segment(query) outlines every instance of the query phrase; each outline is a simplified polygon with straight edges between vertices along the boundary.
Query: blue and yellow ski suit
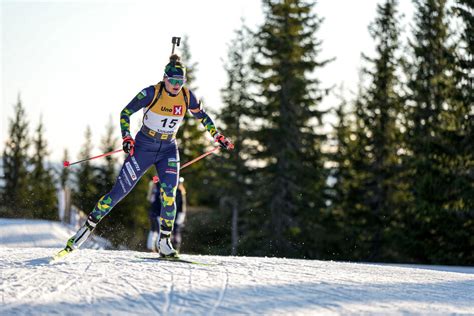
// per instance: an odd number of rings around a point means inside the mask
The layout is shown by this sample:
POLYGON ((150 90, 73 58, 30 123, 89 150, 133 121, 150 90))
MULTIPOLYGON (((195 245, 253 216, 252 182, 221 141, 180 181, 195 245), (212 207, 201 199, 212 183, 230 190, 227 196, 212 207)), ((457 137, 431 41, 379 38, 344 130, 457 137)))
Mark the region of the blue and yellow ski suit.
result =
POLYGON ((130 192, 142 176, 154 164, 160 180, 161 201, 162 205, 160 217, 161 232, 171 232, 175 218, 176 212, 175 199, 179 176, 180 161, 176 138, 177 131, 188 109, 195 118, 199 119, 208 132, 213 136, 217 133, 215 126, 212 120, 206 113, 192 91, 183 87, 177 95, 172 95, 167 92, 162 82, 142 90, 122 111, 120 121, 122 137, 130 136, 130 116, 139 110, 143 109, 143 125, 140 131, 136 134, 135 141, 134 153, 126 158, 116 181, 111 191, 101 197, 88 218, 92 223, 96 224, 110 212, 114 206, 130 192))

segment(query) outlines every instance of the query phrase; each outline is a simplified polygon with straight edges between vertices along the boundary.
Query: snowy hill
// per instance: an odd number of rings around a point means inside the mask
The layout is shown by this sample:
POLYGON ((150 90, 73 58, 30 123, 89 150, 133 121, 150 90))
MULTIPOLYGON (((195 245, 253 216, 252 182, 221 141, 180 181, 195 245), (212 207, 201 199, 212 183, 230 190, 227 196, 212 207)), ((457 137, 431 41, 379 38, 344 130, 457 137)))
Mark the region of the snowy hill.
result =
POLYGON ((397 266, 308 260, 296 260, 273 258, 229 257, 181 255, 183 258, 209 264, 203 265, 145 259, 157 255, 138 252, 83 249, 75 253, 61 262, 50 264, 49 259, 59 248, 22 248, 0 245, 0 315, 49 315, 54 314, 83 315, 197 315, 262 314, 270 315, 361 314, 423 314, 430 315, 463 314, 474 315, 474 268, 453 268, 456 272, 447 271, 450 267, 397 266))
POLYGON ((42 220, 16 219, 6 219, 0 218, 0 246, 13 247, 60 247, 64 245, 68 238, 74 234, 73 230, 57 222, 42 220))
POLYGON ((128 251, 81 250, 63 262, 48 264, 48 258, 55 249, 41 248, 0 248, 1 292, 0 315, 74 314, 79 315, 154 315, 163 314, 178 315, 277 314, 285 315, 343 314, 373 313, 378 314, 474 314, 474 274, 446 272, 412 268, 305 260, 295 260, 268 258, 195 256, 182 256, 185 258, 213 264, 208 266, 143 259, 151 254, 128 251))
MULTIPOLYGON (((11 247, 64 247, 66 242, 76 231, 76 229, 54 221, 23 219, 8 219, 0 218, 0 246, 11 247)), ((106 240, 95 235, 84 244, 84 248, 90 248, 97 249, 110 248, 109 242, 106 240)))

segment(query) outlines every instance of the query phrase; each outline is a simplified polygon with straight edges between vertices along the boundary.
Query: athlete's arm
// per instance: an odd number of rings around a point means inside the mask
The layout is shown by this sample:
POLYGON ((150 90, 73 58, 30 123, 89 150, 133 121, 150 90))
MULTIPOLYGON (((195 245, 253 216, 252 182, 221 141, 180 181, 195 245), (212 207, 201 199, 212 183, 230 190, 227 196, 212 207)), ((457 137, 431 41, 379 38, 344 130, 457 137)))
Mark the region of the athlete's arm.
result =
POLYGON ((134 113, 147 106, 152 102, 155 92, 155 86, 151 86, 146 88, 139 93, 130 102, 121 112, 120 117, 120 125, 122 136, 123 138, 130 135, 130 116, 134 113))

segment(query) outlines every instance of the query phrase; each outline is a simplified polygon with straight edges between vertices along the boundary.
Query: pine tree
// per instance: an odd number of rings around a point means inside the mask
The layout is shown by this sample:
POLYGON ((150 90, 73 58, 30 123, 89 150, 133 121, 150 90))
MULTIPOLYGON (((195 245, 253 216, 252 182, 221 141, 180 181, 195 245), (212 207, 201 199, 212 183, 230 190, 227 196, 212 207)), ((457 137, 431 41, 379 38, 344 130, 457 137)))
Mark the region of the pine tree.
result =
POLYGON ((407 229, 411 234, 412 243, 407 245, 407 251, 415 261, 430 263, 453 263, 468 256, 473 251, 466 251, 466 235, 463 218, 456 214, 456 207, 453 203, 459 194, 456 187, 457 173, 464 172, 456 162, 456 143, 447 135, 457 131, 458 103, 455 98, 456 92, 454 47, 450 40, 451 36, 448 25, 446 0, 425 0, 416 2, 414 38, 410 45, 413 54, 408 85, 410 94, 407 130, 408 159, 406 161, 406 166, 409 172, 409 189, 412 194, 412 204, 405 222, 407 229))
POLYGON ((333 253, 336 259, 353 260, 359 260, 363 258, 367 260, 373 235, 367 233, 368 223, 371 217, 371 210, 368 204, 367 192, 371 176, 370 170, 371 162, 369 149, 370 140, 368 128, 365 124, 365 101, 368 95, 363 85, 366 74, 361 74, 357 96, 350 111, 346 101, 343 99, 336 113, 338 120, 334 132, 337 145, 336 150, 331 156, 335 166, 332 171, 335 182, 331 202, 330 224, 336 225, 334 233, 330 231, 325 234, 331 234, 330 240, 332 244, 336 243, 334 250, 326 249, 329 254, 333 253))
POLYGON ((463 201, 462 202, 464 210, 474 210, 474 188, 473 184, 474 164, 473 157, 474 147, 474 48, 474 2, 470 0, 457 0, 457 4, 454 9, 455 13, 460 17, 464 25, 460 30, 461 43, 456 54, 456 59, 458 67, 456 74, 457 86, 457 91, 456 98, 458 106, 456 110, 457 127, 454 137, 457 141, 456 147, 461 165, 457 176, 463 180, 458 183, 462 185, 460 197, 463 201))
POLYGON ((362 232, 365 227, 365 218, 369 212, 364 203, 363 184, 367 176, 367 169, 368 163, 365 148, 367 140, 360 126, 360 121, 357 117, 357 110, 360 106, 362 87, 360 86, 357 98, 351 110, 347 101, 341 97, 340 106, 335 110, 338 121, 333 130, 335 150, 330 154, 331 161, 334 165, 330 172, 334 182, 331 192, 329 211, 327 223, 323 228, 324 232, 321 238, 322 245, 327 245, 323 254, 323 258, 334 259, 355 260, 367 253, 366 236, 362 232))
POLYGON ((364 140, 357 146, 362 146, 365 162, 360 170, 354 170, 361 172, 357 186, 364 199, 360 207, 368 213, 360 213, 354 215, 364 218, 364 224, 361 228, 360 234, 365 240, 358 246, 367 253, 361 255, 363 260, 381 260, 394 259, 385 257, 392 251, 388 244, 392 217, 399 203, 397 196, 401 190, 398 175, 400 171, 398 154, 401 147, 401 134, 400 127, 397 121, 403 109, 402 99, 399 93, 401 85, 398 79, 397 67, 400 63, 400 59, 397 55, 400 47, 399 38, 400 30, 397 26, 400 24, 397 10, 398 0, 389 0, 377 6, 377 16, 374 23, 368 28, 376 43, 376 58, 363 57, 370 64, 365 69, 370 84, 356 104, 356 114, 358 133, 358 138, 364 140))
MULTIPOLYGON (((85 161, 77 166, 74 172, 76 185, 76 188, 73 195, 73 204, 83 211, 87 214, 91 212, 97 201, 100 197, 100 194, 96 185, 95 177, 96 177, 94 168, 90 161, 85 161)), ((85 134, 85 140, 78 158, 81 159, 91 157, 93 147, 92 144, 92 136, 90 127, 87 126, 85 134)))
POLYGON ((47 144, 46 139, 44 139, 44 126, 42 122, 42 117, 40 119, 33 142, 34 152, 31 161, 32 168, 28 178, 29 182, 30 205, 34 218, 53 220, 57 220, 58 218, 56 189, 51 169, 47 167, 45 161, 48 155, 47 144))
POLYGON ((6 142, 3 154, 3 170, 4 174, 3 178, 4 184, 2 195, 2 203, 6 208, 6 212, 5 216, 21 217, 27 207, 28 203, 28 152, 30 145, 30 140, 28 136, 28 123, 25 111, 21 101, 20 96, 18 96, 17 104, 14 107, 14 118, 9 121, 9 136, 6 142))
POLYGON ((321 93, 318 80, 310 78, 308 74, 322 67, 327 61, 317 62, 321 42, 315 39, 314 34, 319 28, 321 21, 312 12, 313 4, 298 0, 264 1, 265 21, 256 38, 258 52, 253 65, 258 83, 260 97, 252 115, 255 125, 259 124, 259 130, 249 136, 249 142, 255 144, 253 158, 259 167, 254 173, 254 181, 259 188, 251 198, 257 202, 249 216, 256 218, 253 250, 255 254, 261 254, 316 257, 318 251, 315 246, 317 241, 318 217, 324 205, 326 173, 323 167, 323 159, 320 148, 324 138, 315 131, 321 125, 322 112, 317 109, 321 93))
MULTIPOLYGON (((451 163, 449 167, 454 179, 450 186, 451 195, 449 204, 449 208, 453 211, 452 215, 457 219, 457 239, 463 241, 461 246, 456 249, 458 258, 468 265, 474 263, 474 240, 470 238, 470 232, 474 230, 474 129, 474 13, 474 0, 458 0, 454 8, 454 13, 461 18, 463 27, 458 29, 460 37, 455 57, 457 68, 455 72, 456 88, 453 105, 450 111, 450 118, 453 128, 445 131, 445 135, 451 144, 447 146, 457 149, 451 152, 451 163)), ((457 240, 452 243, 457 244, 457 240)))
POLYGON ((231 254, 237 255, 240 232, 245 233, 241 223, 240 217, 245 216, 251 205, 247 202, 252 190, 246 181, 250 176, 250 170, 245 164, 244 158, 248 153, 244 143, 246 131, 250 129, 251 123, 248 113, 253 103, 253 99, 249 92, 251 73, 250 63, 252 43, 252 34, 243 22, 241 27, 235 33, 235 37, 229 45, 228 60, 225 67, 228 79, 226 87, 221 90, 223 101, 223 106, 218 115, 220 121, 219 128, 221 132, 231 138, 236 148, 232 151, 221 151, 218 156, 212 158, 217 166, 213 168, 216 176, 210 182, 209 187, 215 196, 219 197, 220 209, 216 218, 219 222, 214 224, 214 232, 204 229, 197 233, 203 236, 210 235, 208 244, 212 245, 213 240, 220 242, 214 246, 222 253, 229 254, 229 245, 231 254), (219 234, 221 238, 214 238, 219 234))
MULTIPOLYGON (((108 155, 101 164, 96 167, 96 183, 97 189, 99 194, 102 195, 108 192, 112 187, 115 182, 117 174, 117 156, 113 155, 108 155)), ((118 148, 118 138, 114 136, 115 132, 114 124, 112 118, 113 117, 109 117, 109 121, 106 126, 105 133, 102 140, 100 148, 103 153, 110 152, 118 148)))

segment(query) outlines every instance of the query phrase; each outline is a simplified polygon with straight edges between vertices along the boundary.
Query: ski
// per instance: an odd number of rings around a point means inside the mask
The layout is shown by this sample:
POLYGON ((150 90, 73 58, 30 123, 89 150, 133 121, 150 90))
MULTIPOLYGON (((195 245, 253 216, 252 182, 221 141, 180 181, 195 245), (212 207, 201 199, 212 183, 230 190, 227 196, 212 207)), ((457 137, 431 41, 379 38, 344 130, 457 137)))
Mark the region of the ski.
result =
POLYGON ((188 260, 177 257, 137 257, 140 259, 150 260, 163 261, 174 262, 191 264, 198 265, 207 266, 211 266, 216 264, 209 263, 206 263, 195 261, 188 260))
MULTIPOLYGON (((52 263, 61 260, 68 255, 73 252, 76 247, 74 246, 75 236, 72 236, 67 242, 65 248, 61 250, 53 256, 49 263, 52 263)), ((78 233, 81 232, 81 234, 79 237, 80 240, 84 235, 86 239, 87 238, 91 232, 91 230, 88 226, 86 221, 86 225, 85 225, 80 229, 78 233)), ((84 239, 82 242, 86 241, 84 239)))
POLYGON ((63 259, 64 258, 71 253, 72 253, 72 249, 67 247, 61 250, 57 253, 51 258, 50 263, 53 263, 63 259))

